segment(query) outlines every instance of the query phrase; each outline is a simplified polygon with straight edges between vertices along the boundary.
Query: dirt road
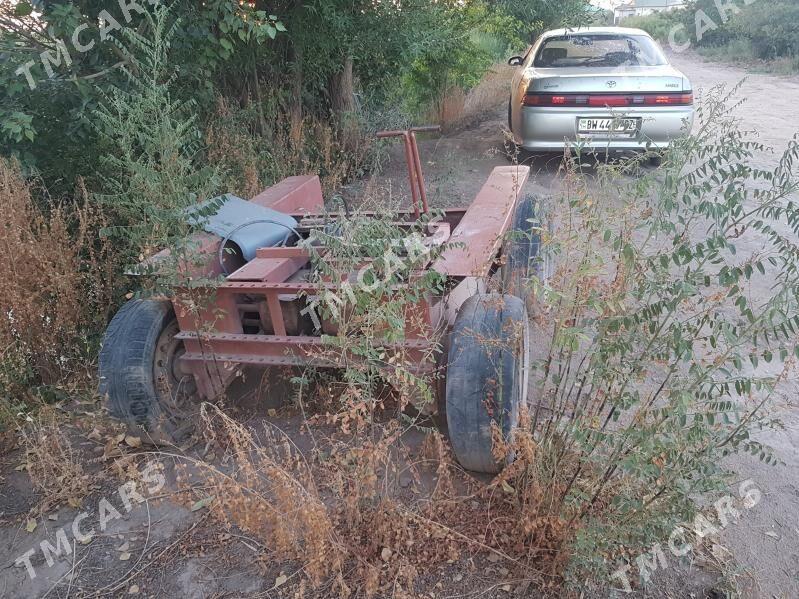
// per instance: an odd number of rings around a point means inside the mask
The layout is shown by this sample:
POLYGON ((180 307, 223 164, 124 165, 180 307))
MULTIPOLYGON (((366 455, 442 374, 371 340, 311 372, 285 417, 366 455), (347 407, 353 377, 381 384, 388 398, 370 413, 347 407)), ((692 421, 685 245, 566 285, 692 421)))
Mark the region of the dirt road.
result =
MULTIPOLYGON (((32 498, 26 473, 18 470, 19 452, 1 464, 4 478, 0 504, 0 597, 128 596, 176 596, 203 599, 207 597, 282 596, 272 584, 295 570, 283 564, 256 564, 257 550, 243 537, 220 535, 217 528, 203 527, 206 511, 168 499, 150 509, 138 508, 128 512, 85 547, 74 545, 75 551, 48 565, 38 550, 31 555, 38 576, 31 580, 13 561, 44 541, 56 542, 55 532, 73 522, 77 511, 65 506, 33 525, 23 520, 32 498)), ((728 463, 742 479, 751 478, 763 492, 763 501, 724 531, 718 542, 730 552, 720 556, 729 577, 735 575, 745 597, 787 598, 799 595, 799 407, 794 396, 784 398, 786 431, 763 437, 785 464, 774 467, 740 456, 728 463)), ((421 150, 431 202, 438 206, 465 205, 471 200, 493 167, 507 164, 501 131, 505 121, 505 104, 475 124, 440 138, 423 140, 421 150)), ((749 75, 738 95, 748 100, 737 109, 744 128, 757 131, 763 143, 775 147, 777 154, 765 153, 757 157, 758 167, 774 165, 780 150, 788 144, 799 125, 794 118, 799 100, 799 79, 755 74, 749 75)), ((431 590, 441 580, 448 586, 434 595, 440 597, 496 597, 497 575, 490 564, 454 565, 452 571, 431 571, 427 578, 431 590)), ((640 592, 640 597, 699 597, 713 583, 704 569, 672 566, 656 587, 640 592)), ((689 54, 672 57, 674 64, 691 78, 698 93, 719 84, 733 86, 747 75, 741 69, 704 62, 689 54)), ((551 155, 532 158, 529 192, 552 193, 558 192, 560 156, 551 155)), ((373 185, 403 197, 406 185, 400 153, 396 151, 385 173, 370 183, 355 185, 344 194, 356 198, 373 185)), ((97 497, 113 497, 117 490, 111 484, 95 493, 85 506, 91 513, 81 526, 85 530, 97 523, 97 497)), ((269 418, 265 404, 256 401, 241 417, 257 423, 269 418)), ((87 453, 101 456, 107 440, 83 433, 87 453)), ((297 423, 287 420, 280 425, 296 433, 297 423)))
MULTIPOLYGON (((764 435, 760 440, 772 446, 784 465, 770 467, 749 456, 738 456, 729 463, 742 479, 752 478, 764 492, 764 500, 738 524, 727 529, 722 536, 722 543, 731 551, 735 566, 748 578, 748 595, 755 597, 799 597, 799 402, 795 393, 781 398, 786 407, 783 417, 785 430, 764 435)), ((758 155, 756 166, 770 169, 799 130, 797 107, 799 103, 799 79, 760 74, 749 74, 735 67, 702 62, 692 55, 677 55, 672 57, 673 63, 690 77, 695 89, 704 90, 722 84, 730 88, 744 80, 736 96, 746 100, 735 111, 744 129, 756 132, 761 142, 775 149, 775 154, 765 153, 758 155)))

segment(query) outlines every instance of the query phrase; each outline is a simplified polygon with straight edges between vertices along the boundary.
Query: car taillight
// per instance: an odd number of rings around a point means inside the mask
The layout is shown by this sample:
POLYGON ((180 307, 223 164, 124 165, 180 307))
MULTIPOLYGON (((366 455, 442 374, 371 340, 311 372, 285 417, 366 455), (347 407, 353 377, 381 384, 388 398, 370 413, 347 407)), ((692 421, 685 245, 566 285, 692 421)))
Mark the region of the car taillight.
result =
POLYGON ((646 103, 652 105, 693 105, 693 93, 687 93, 685 94, 660 94, 653 96, 646 96, 646 103))
POLYGON ((551 94, 527 93, 523 99, 523 106, 568 106, 615 107, 630 106, 693 105, 693 93, 673 93, 615 94, 593 94, 589 95, 573 94, 563 94, 559 95, 551 94))

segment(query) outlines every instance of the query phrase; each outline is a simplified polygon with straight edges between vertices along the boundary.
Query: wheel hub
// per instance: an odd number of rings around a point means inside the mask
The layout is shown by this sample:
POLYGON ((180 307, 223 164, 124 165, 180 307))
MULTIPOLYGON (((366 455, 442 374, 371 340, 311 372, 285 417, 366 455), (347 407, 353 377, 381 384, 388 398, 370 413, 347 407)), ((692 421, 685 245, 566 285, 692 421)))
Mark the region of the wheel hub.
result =
POLYGON ((153 373, 161 406, 165 409, 167 417, 171 419, 179 418, 189 409, 197 389, 194 379, 187 370, 181 358, 186 352, 183 341, 176 338, 179 331, 178 323, 175 319, 165 327, 158 339, 156 344, 153 368, 153 373))

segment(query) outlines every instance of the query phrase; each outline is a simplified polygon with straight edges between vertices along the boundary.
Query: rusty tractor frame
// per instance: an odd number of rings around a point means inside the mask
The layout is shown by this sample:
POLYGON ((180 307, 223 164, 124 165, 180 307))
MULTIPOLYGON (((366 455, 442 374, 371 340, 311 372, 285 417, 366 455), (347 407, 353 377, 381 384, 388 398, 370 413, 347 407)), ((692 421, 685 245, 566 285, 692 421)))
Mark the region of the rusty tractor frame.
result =
MULTIPOLYGON (((220 248, 224 240, 207 232, 194 234, 200 265, 193 265, 197 278, 214 277, 218 282, 206 288, 178 289, 168 298, 129 301, 160 303, 123 306, 108 328, 100 361, 101 391, 108 396, 112 414, 141 427, 154 429, 152 413, 172 417, 161 396, 166 392, 174 398, 174 385, 184 386, 201 399, 210 400, 222 393, 244 364, 260 367, 289 366, 343 367, 334 360, 320 360, 325 341, 320 330, 308 335, 308 327, 301 325, 303 308, 320 293, 320 284, 307 278, 313 264, 308 249, 301 247, 259 247, 254 258, 227 274, 220 248), (207 305, 199 305, 187 298, 206 292, 207 305), (131 342, 145 348, 131 358, 131 342), (131 376, 133 358, 139 371, 131 376)), ((425 225, 426 241, 441 248, 421 269, 438 272, 445 280, 444 293, 424 298, 411 307, 414 322, 401 341, 385 344, 386 353, 399 352, 422 374, 438 371, 441 381, 436 386, 446 398, 447 421, 456 456, 466 468, 495 473, 503 464, 491 455, 491 422, 508 434, 518 420, 519 406, 525 402, 529 363, 529 336, 525 303, 517 297, 489 292, 490 280, 506 269, 514 249, 507 235, 515 228, 525 228, 520 218, 521 193, 530 172, 524 165, 496 167, 468 207, 448 208, 425 225), (507 338, 509 325, 525 333, 506 350, 479 348, 472 333, 507 338), (448 335, 443 369, 431 334, 438 326, 448 335), (498 376, 485 369, 508 362, 498 376), (501 405, 487 406, 485 397, 491 397, 501 405)), ((249 202, 289 215, 298 222, 295 232, 305 238, 324 223, 347 215, 326 212, 319 177, 311 175, 290 177, 254 196, 249 202)), ((399 131, 381 131, 377 137, 402 139, 410 188, 411 208, 399 213, 399 226, 409 226, 430 213, 416 133, 434 131, 438 127, 425 127, 399 131)), ((516 266, 526 269, 529 265, 526 255, 516 266)), ((330 282, 331 292, 340 287, 330 282)))

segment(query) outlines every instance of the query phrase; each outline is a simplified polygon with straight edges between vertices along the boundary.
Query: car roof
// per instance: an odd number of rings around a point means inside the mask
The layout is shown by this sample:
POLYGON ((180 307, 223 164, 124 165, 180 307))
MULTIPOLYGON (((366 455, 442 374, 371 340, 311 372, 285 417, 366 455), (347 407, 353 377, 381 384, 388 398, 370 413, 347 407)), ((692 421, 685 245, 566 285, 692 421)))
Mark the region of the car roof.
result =
POLYGON ((541 37, 544 38, 568 35, 593 34, 617 34, 644 35, 649 37, 648 33, 641 29, 621 27, 577 27, 573 28, 564 28, 551 30, 544 33, 541 37))

